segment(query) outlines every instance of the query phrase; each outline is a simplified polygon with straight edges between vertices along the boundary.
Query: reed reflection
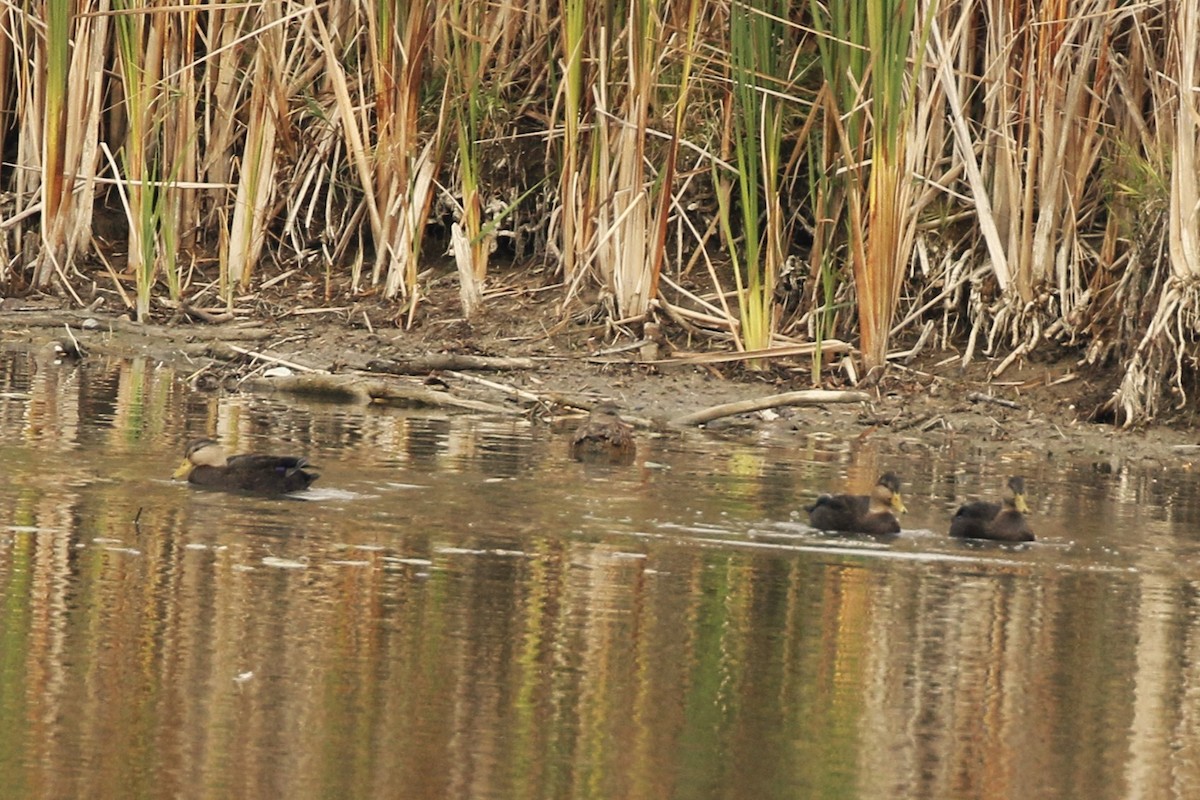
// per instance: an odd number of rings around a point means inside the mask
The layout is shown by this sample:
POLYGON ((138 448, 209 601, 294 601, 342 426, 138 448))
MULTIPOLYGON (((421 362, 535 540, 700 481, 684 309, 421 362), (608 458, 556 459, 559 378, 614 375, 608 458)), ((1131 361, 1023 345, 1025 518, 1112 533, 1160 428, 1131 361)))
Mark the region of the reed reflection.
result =
MULTIPOLYGON (((88 361, 52 376, 7 356, 0 361, 0 719, 0 783, 23 796, 111 796, 112 790, 150 795, 440 797, 1123 797, 1135 786, 1158 796, 1184 796, 1200 783, 1189 749, 1199 717, 1197 587, 1187 571, 1188 532, 1150 526, 1142 539, 1079 522, 1069 538, 1042 507, 1050 543, 1024 549, 961 545, 938 533, 907 530, 895 544, 863 546, 784 521, 789 499, 834 483, 846 461, 794 460, 755 447, 696 439, 648 441, 635 466, 599 469, 569 460, 563 437, 522 422, 301 404, 227 393, 198 396, 153 363, 88 361), (184 440, 202 433, 241 451, 297 442, 336 492, 310 503, 192 490, 168 479, 184 440), (767 527, 775 538, 746 535, 767 527)), ((946 464, 912 460, 914 498, 945 491, 946 464)), ((1182 507, 1194 499, 1183 482, 1154 489, 1132 477, 1131 497, 1172 490, 1182 507)), ((854 462, 855 480, 890 462, 877 455, 854 462)), ((1050 475, 1037 476, 1047 498, 1066 494, 1050 475)), ((1095 509, 1126 509, 1127 498, 1116 492, 1095 509)))

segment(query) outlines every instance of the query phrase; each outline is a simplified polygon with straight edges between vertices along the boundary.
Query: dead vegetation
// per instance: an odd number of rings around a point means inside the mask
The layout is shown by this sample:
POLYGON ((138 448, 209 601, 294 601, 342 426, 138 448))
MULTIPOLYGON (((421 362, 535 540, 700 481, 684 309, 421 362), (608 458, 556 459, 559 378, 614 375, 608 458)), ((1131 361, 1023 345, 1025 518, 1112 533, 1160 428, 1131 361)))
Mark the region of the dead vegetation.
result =
POLYGON ((753 4, 716 0, 608 3, 383 2, 188 4, 54 0, 0 8, 0 291, 11 297, 52 290, 82 308, 101 302, 143 323, 358 314, 365 326, 413 328, 475 318, 508 292, 543 292, 536 310, 548 331, 583 320, 601 326, 608 346, 636 348, 643 360, 726 358, 756 370, 806 351, 809 384, 830 387, 877 379, 881 368, 944 351, 964 367, 984 357, 993 382, 1040 351, 1074 352, 1080 367, 1114 375, 1093 415, 1130 425, 1186 407, 1195 394, 1200 342, 1200 110, 1199 9, 1195 3, 886 2, 753 4), (447 279, 455 285, 455 303, 440 301, 447 279))

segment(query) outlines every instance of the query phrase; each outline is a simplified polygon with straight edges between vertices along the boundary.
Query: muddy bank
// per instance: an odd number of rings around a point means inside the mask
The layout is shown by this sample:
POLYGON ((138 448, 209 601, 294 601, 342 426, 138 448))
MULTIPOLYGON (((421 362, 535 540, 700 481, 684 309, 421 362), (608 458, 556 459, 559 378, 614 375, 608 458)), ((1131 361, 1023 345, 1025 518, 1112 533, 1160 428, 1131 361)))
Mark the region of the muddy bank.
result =
POLYGON ((870 385, 852 385, 837 369, 825 376, 826 395, 797 395, 812 389, 810 357, 800 354, 772 359, 767 370, 755 371, 736 361, 717 362, 686 352, 687 342, 664 335, 652 346, 613 334, 605 325, 567 322, 547 329, 540 297, 516 294, 472 320, 431 321, 407 331, 396 327, 382 307, 368 303, 331 309, 305 309, 282 315, 239 315, 207 322, 194 315, 142 326, 114 314, 67 309, 52 298, 0 307, 0 330, 5 348, 33 349, 52 359, 48 344, 57 341, 69 354, 78 348, 83 358, 145 356, 172 366, 198 391, 304 391, 342 402, 393 402, 411 405, 442 405, 486 413, 524 414, 550 423, 604 398, 614 399, 642 427, 668 431, 676 421, 721 404, 751 401, 771 407, 730 415, 723 412, 701 426, 713 435, 799 446, 817 438, 898 451, 933 448, 997 457, 1092 458, 1102 469, 1130 459, 1182 469, 1200 468, 1200 437, 1186 415, 1144 429, 1125 430, 1088 419, 1110 391, 1111 377, 1084 371, 1068 352, 1053 360, 1014 361, 993 379, 1001 360, 977 359, 964 369, 956 353, 927 353, 908 364, 896 364, 870 385), (787 394, 795 404, 780 405, 769 398, 787 394))

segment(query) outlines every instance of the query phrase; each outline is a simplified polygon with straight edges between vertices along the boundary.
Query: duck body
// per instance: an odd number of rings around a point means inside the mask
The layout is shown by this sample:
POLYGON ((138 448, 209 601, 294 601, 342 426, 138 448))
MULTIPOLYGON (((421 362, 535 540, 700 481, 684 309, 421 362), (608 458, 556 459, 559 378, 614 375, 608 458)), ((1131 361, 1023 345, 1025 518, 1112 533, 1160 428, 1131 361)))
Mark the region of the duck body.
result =
POLYGON ((807 508, 812 526, 820 530, 877 535, 899 534, 901 528, 896 515, 905 511, 900 492, 900 481, 894 473, 885 473, 878 480, 870 495, 822 494, 807 508))
POLYGON ((1023 478, 1014 475, 1008 482, 1008 493, 1001 503, 978 501, 962 505, 957 511, 950 525, 950 536, 958 538, 967 538, 1009 542, 1025 542, 1034 541, 1035 537, 1024 515, 1029 510, 1025 500, 1025 487, 1023 478))
POLYGON ((636 445, 631 426, 620 418, 617 405, 610 402, 603 402, 594 407, 589 416, 576 430, 571 441, 571 456, 580 461, 626 464, 632 463, 636 454, 636 445))
POLYGON ((259 494, 278 495, 306 489, 319 475, 304 469, 309 464, 304 457, 252 454, 227 456, 220 445, 210 439, 197 439, 188 444, 183 462, 173 475, 177 478, 186 477, 189 483, 202 487, 259 494))

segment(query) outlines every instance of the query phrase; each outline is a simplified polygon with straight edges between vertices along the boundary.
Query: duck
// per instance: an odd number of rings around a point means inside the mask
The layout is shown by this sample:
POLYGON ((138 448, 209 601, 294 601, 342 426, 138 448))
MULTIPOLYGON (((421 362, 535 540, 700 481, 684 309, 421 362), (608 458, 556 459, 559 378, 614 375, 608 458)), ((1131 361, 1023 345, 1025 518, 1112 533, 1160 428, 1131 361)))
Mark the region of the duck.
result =
POLYGON ((595 405, 587 418, 574 432, 571 442, 571 455, 575 460, 619 464, 632 464, 636 454, 636 445, 631 426, 620 418, 618 405, 610 401, 604 401, 595 405))
POLYGON ((45 343, 36 350, 35 357, 39 362, 52 365, 74 364, 80 361, 87 354, 74 338, 69 342, 55 339, 45 343))
POLYGON ((1008 542, 1030 542, 1036 540, 1024 515, 1030 511, 1025 500, 1025 482, 1022 476, 1011 476, 1007 482, 1007 493, 1001 503, 978 501, 962 505, 957 511, 951 523, 949 535, 958 538, 984 539, 1008 542))
POLYGON ((319 475, 304 469, 309 464, 304 457, 251 454, 228 456, 222 446, 212 439, 202 438, 190 441, 186 446, 184 459, 173 475, 175 479, 186 478, 189 483, 202 487, 269 495, 279 495, 307 489, 319 475))
POLYGON ((888 472, 881 475, 869 495, 822 494, 807 508, 812 526, 821 530, 878 535, 898 534, 901 530, 897 515, 906 512, 900 491, 900 481, 896 474, 888 472))

